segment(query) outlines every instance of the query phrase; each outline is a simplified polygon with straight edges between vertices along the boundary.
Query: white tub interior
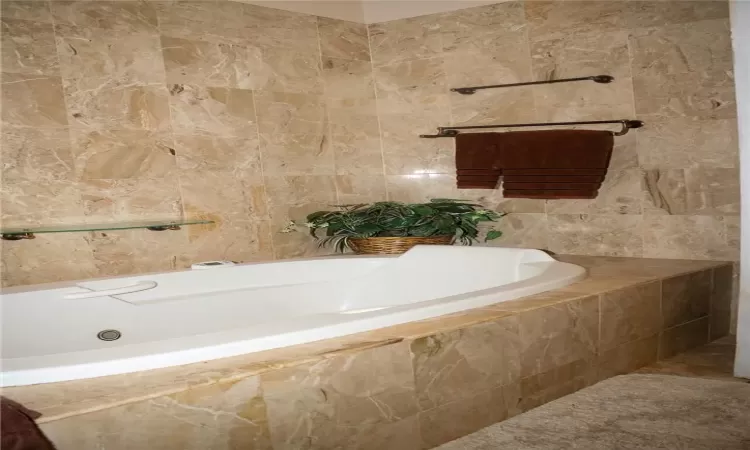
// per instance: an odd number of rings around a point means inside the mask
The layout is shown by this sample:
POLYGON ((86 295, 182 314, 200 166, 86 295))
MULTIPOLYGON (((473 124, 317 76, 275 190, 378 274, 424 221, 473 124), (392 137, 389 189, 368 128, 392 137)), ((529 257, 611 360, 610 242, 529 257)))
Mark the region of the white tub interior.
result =
POLYGON ((309 342, 442 315, 495 303, 562 287, 586 276, 584 268, 560 262, 537 250, 447 246, 420 246, 398 257, 337 257, 243 265, 204 270, 163 273, 6 289, 0 302, 2 320, 2 386, 12 386, 84 378, 179 365, 309 342), (119 330, 121 337, 114 341, 101 341, 96 334, 107 329, 119 330), (113 289, 124 291, 142 289, 137 292, 108 295, 91 292, 113 289), (84 295, 92 298, 69 298, 84 295))

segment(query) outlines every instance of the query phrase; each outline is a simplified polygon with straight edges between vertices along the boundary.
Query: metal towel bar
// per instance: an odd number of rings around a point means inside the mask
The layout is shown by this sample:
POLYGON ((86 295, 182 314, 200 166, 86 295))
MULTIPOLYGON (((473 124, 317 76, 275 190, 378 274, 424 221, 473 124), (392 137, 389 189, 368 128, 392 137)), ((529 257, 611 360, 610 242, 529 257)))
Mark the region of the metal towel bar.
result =
POLYGON ((530 127, 553 126, 584 125, 607 124, 620 124, 623 128, 617 132, 611 132, 615 136, 621 136, 626 134, 631 129, 642 128, 643 122, 639 120, 622 119, 622 120, 589 121, 567 122, 539 123, 511 124, 482 125, 470 126, 438 127, 438 133, 434 135, 424 134, 419 136, 422 138, 454 137, 460 133, 460 130, 479 129, 506 128, 519 128, 530 127))

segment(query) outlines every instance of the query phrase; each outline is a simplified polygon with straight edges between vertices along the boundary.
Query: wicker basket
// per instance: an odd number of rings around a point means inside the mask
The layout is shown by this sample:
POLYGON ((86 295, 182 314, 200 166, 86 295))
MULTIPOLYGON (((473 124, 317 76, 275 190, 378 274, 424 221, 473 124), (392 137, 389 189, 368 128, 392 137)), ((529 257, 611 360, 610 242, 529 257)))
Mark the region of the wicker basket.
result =
POLYGON ((401 254, 407 251, 416 245, 450 245, 454 239, 454 235, 440 235, 442 236, 419 237, 382 237, 360 238, 352 238, 348 240, 350 246, 356 254, 401 254))

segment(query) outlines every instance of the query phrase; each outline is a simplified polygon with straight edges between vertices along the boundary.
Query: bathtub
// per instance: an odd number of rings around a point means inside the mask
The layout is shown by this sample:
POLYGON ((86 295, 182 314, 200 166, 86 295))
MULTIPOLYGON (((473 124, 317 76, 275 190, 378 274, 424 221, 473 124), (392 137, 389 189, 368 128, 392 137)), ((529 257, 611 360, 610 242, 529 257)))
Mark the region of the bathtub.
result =
POLYGON ((4 289, 0 303, 2 322, 1 386, 16 386, 96 377, 193 363, 326 339, 467 310, 559 288, 586 277, 585 268, 557 261, 538 250, 451 246, 419 246, 398 257, 344 256, 297 260, 69 282, 4 289))

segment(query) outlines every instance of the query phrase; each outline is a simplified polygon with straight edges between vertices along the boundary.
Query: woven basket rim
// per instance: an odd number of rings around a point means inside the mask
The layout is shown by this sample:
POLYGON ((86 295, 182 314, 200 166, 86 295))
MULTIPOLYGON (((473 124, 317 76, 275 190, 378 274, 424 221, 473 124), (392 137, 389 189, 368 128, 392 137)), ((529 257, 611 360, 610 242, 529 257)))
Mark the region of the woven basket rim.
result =
POLYGON ((427 239, 448 238, 453 238, 455 235, 435 235, 431 236, 406 236, 402 237, 396 236, 378 237, 356 238, 348 238, 351 240, 359 240, 357 241, 366 240, 423 240, 427 239))

